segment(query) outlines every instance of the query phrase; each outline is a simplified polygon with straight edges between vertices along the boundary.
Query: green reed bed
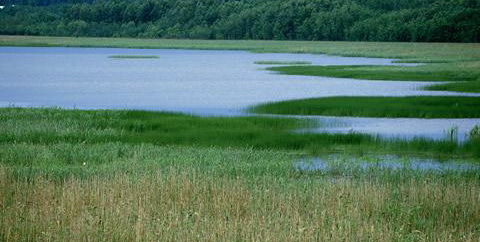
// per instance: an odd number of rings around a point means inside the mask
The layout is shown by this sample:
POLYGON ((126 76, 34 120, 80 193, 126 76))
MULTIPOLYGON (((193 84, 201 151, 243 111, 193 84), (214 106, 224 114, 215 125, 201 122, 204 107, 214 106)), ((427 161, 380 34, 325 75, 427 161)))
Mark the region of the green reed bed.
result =
POLYGON ((435 141, 424 139, 406 140, 383 140, 369 135, 353 133, 349 134, 306 134, 291 132, 296 129, 302 129, 314 126, 313 122, 296 119, 283 119, 263 117, 236 117, 232 118, 218 117, 198 117, 180 114, 138 111, 111 111, 107 110, 97 111, 66 110, 58 109, 39 109, 1 108, 0 113, 0 144, 28 143, 46 145, 61 143, 93 143, 118 142, 132 144, 139 144, 146 143, 158 145, 193 145, 205 147, 213 146, 220 147, 248 147, 258 149, 271 149, 314 154, 326 152, 377 153, 393 152, 445 156, 480 157, 480 140, 473 138, 462 144, 458 144, 453 140, 435 141))
POLYGON ((401 117, 408 118, 480 118, 480 97, 435 96, 384 97, 354 97, 346 96, 344 97, 334 97, 318 98, 294 100, 263 104, 252 107, 249 111, 257 113, 279 114, 302 115, 344 116, 371 117, 380 117, 397 118, 401 117))

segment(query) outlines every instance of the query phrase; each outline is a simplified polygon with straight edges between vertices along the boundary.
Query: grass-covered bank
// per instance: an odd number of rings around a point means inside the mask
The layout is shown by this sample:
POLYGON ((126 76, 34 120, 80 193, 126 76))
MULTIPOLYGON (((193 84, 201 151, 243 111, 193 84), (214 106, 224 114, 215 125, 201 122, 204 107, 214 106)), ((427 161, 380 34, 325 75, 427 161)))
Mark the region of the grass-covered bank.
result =
POLYGON ((422 140, 407 142, 384 142, 365 135, 305 135, 289 133, 289 129, 310 124, 298 120, 258 118, 201 118, 179 114, 136 111, 92 111, 47 109, 1 108, 0 113, 0 224, 0 241, 42 240, 104 240, 221 241, 243 240, 298 241, 327 240, 357 241, 362 240, 402 240, 475 241, 480 237, 478 225, 480 218, 479 171, 420 172, 413 170, 376 170, 358 171, 340 168, 325 172, 295 170, 293 163, 306 153, 336 151, 342 154, 335 162, 349 163, 349 151, 355 152, 355 158, 370 161, 369 151, 403 151, 409 154, 441 154, 451 157, 473 158, 480 143, 469 142, 460 146, 453 142, 433 142, 422 140))
POLYGON ((358 42, 336 41, 275 41, 253 40, 203 40, 181 39, 149 39, 127 38, 100 38, 78 37, 56 37, 34 36, 16 36, 0 35, 0 46, 13 46, 26 47, 30 46, 43 47, 103 47, 126 48, 159 49, 207 49, 230 50, 243 50, 257 52, 286 53, 302 53, 325 54, 343 56, 388 58, 402 59, 403 62, 416 62, 425 63, 474 61, 480 59, 480 44, 476 43, 411 43, 389 42, 358 42))
POLYGON ((273 114, 305 115, 344 116, 373 117, 386 117, 395 118, 399 117, 410 118, 480 118, 480 97, 435 96, 412 96, 408 97, 333 97, 292 100, 263 104, 255 106, 250 109, 251 112, 273 114))

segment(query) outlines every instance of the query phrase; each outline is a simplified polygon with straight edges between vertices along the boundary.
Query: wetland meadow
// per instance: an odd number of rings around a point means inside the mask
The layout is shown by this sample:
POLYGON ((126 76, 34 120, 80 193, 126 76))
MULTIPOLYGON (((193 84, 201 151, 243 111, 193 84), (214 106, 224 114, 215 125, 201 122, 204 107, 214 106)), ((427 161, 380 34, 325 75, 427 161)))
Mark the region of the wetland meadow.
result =
POLYGON ((190 40, 17 36, 0 36, 0 216, 0 241, 344 241, 480 241, 480 44, 430 43, 215 40, 190 40))

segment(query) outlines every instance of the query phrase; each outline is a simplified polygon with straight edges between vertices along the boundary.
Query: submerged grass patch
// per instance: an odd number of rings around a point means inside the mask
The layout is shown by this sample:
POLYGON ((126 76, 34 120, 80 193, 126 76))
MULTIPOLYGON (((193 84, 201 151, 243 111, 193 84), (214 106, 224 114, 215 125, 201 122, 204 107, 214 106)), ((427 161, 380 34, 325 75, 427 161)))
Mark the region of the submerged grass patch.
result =
POLYGON ((154 59, 159 58, 158 56, 154 55, 112 55, 108 57, 110 58, 119 59, 154 59))
POLYGON ((373 117, 386 117, 395 118, 399 117, 412 118, 480 118, 480 97, 431 96, 412 96, 410 97, 336 97, 318 98, 295 100, 263 104, 251 108, 250 112, 260 113, 279 114, 302 115, 346 116, 373 117))
POLYGON ((311 62, 309 61, 256 61, 253 63, 261 65, 304 65, 311 64, 311 62))

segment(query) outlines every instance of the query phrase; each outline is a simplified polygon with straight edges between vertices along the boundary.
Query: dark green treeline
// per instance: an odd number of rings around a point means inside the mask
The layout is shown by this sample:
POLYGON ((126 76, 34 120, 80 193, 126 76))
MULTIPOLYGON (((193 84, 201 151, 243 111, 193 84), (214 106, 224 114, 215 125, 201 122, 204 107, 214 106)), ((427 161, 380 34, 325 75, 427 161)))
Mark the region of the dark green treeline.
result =
POLYGON ((465 42, 480 42, 480 0, 134 0, 83 1, 79 0, 1 0, 0 4, 5 6, 0 12, 0 34, 23 35, 71 36, 169 38, 227 39, 317 40, 389 41, 465 42))

